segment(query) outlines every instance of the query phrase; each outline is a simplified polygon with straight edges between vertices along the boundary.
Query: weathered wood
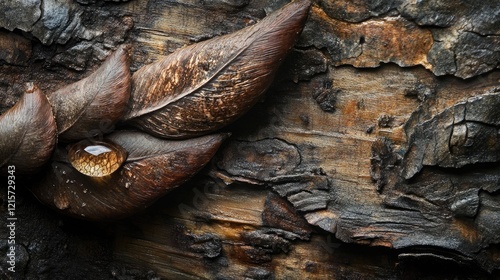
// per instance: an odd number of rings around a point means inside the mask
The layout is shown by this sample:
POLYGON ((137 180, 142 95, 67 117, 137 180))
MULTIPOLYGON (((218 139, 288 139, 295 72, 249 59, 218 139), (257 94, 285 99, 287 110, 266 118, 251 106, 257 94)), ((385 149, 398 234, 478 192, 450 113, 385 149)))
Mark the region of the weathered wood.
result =
MULTIPOLYGON (((20 193, 18 244, 21 276, 53 279, 58 277, 105 279, 201 278, 238 279, 291 279, 360 278, 383 279, 460 276, 474 278, 498 276, 500 269, 499 252, 500 220, 499 187, 498 106, 500 78, 500 6, 496 0, 469 2, 463 1, 339 1, 321 0, 315 2, 298 43, 283 65, 266 97, 246 115, 225 130, 234 134, 197 178, 158 202, 146 212, 117 223, 95 225, 62 217, 43 208, 27 193, 20 193)), ((9 108, 19 99, 24 82, 33 81, 47 94, 89 75, 119 44, 131 44, 132 71, 161 58, 181 46, 238 30, 254 23, 288 1, 146 1, 134 0, 117 3, 95 0, 64 1, 45 0, 41 1, 9 1, 0 3, 0 46, 5 48, 0 53, 0 113, 9 108)), ((1 249, 6 250, 6 241, 2 238, 1 249)), ((19 188, 30 184, 19 182, 19 188)), ((0 235, 7 236, 3 226, 0 235)))

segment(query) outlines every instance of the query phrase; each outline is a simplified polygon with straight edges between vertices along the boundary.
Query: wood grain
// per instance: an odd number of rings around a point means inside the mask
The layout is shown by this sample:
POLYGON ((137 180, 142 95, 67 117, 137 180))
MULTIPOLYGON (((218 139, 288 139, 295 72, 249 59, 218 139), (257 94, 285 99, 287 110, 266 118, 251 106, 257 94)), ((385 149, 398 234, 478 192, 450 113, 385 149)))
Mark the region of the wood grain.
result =
MULTIPOLYGON (((470 98, 497 93, 500 79, 498 68, 498 4, 495 0, 470 3, 443 1, 315 1, 302 34, 263 100, 228 129, 233 135, 199 177, 160 201, 144 213, 124 221, 103 226, 66 220, 40 206, 27 195, 22 210, 26 223, 19 234, 20 245, 27 253, 24 274, 75 277, 148 279, 153 277, 193 279, 235 278, 268 279, 339 279, 495 278, 499 272, 498 161, 470 164, 457 168, 426 165, 408 181, 402 175, 404 157, 416 127, 470 98), (46 259, 57 260, 51 266, 42 265, 46 259), (32 232, 34 225, 40 225, 36 235, 32 232), (67 249, 42 250, 46 247, 67 249)), ((131 43, 131 72, 149 63, 160 60, 180 47, 239 30, 254 24, 288 1, 141 1, 133 0, 122 3, 82 0, 70 5, 81 13, 76 33, 62 32, 62 39, 39 25, 37 31, 23 29, 33 18, 20 16, 8 26, 0 19, 0 25, 7 30, 20 29, 30 45, 23 41, 20 50, 32 56, 18 65, 12 55, 5 55, 10 60, 1 65, 0 111, 4 112, 16 102, 23 89, 16 84, 36 79, 44 92, 49 92, 87 76, 120 44, 131 43), (67 45, 51 44, 69 38, 67 45)), ((38 1, 34 1, 25 11, 37 10, 38 1)), ((484 107, 476 113, 487 115, 484 107)))

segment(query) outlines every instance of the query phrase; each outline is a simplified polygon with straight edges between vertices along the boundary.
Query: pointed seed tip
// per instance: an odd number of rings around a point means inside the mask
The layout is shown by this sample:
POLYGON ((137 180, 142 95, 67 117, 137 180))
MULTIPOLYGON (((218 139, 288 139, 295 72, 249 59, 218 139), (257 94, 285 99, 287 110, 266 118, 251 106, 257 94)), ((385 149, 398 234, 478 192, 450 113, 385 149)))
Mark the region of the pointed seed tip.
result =
POLYGON ((27 82, 25 86, 26 90, 26 93, 32 93, 36 91, 37 90, 37 86, 33 83, 35 82, 27 82))
POLYGON ((224 141, 231 137, 232 133, 228 132, 224 132, 226 133, 219 133, 221 140, 222 141, 224 141))
POLYGON ((294 0, 296 1, 292 1, 291 4, 297 4, 301 6, 301 7, 308 8, 312 5, 312 0, 294 0))
POLYGON ((125 55, 129 56, 132 48, 132 45, 130 44, 124 44, 120 45, 117 49, 116 52, 119 53, 123 52, 125 55))

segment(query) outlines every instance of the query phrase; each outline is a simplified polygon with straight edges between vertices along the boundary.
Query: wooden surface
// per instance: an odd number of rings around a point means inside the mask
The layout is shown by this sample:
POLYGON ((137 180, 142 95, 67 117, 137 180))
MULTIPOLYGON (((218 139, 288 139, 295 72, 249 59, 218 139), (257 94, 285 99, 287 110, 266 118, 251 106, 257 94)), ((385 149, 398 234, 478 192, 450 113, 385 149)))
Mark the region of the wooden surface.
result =
MULTIPOLYGON (((500 126, 497 108, 500 82, 499 4, 494 0, 471 3, 440 1, 417 2, 409 1, 340 1, 321 0, 315 2, 299 42, 284 63, 268 93, 250 112, 224 130, 232 133, 210 164, 194 179, 158 202, 145 213, 112 224, 92 224, 63 217, 47 210, 25 192, 19 213, 25 218, 19 229, 19 250, 25 252, 22 273, 27 277, 38 275, 50 279, 62 275, 80 279, 91 277, 95 279, 298 279, 432 279, 460 277, 467 279, 497 276, 500 267, 499 250, 500 223, 498 130, 500 126), (472 113, 460 114, 458 109, 469 99, 472 113), (465 116, 455 121, 449 116, 465 116)), ((257 21, 288 1, 174 1, 136 0, 117 2, 85 0, 65 1, 45 0, 0 3, 0 46, 6 46, 0 57, 5 62, 0 68, 0 113, 12 106, 20 96, 24 82, 34 81, 47 93, 87 76, 98 67, 112 50, 125 43, 132 45, 132 72, 184 45, 238 30, 257 21), (16 21, 5 22, 7 5, 18 5, 17 15, 45 8, 42 19, 18 16, 16 21), (66 11, 44 21, 53 8, 66 11)))

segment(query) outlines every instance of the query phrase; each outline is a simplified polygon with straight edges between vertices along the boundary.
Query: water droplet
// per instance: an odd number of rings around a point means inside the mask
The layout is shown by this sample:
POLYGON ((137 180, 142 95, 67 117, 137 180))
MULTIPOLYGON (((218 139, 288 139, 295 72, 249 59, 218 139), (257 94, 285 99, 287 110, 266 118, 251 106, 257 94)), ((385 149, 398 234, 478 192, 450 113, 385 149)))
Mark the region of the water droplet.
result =
POLYGON ((86 203, 82 203, 82 207, 85 207, 86 205, 86 203))
POLYGON ((127 152, 120 146, 110 141, 97 141, 83 140, 75 144, 69 146, 68 153, 69 160, 75 169, 88 176, 95 177, 101 177, 109 175, 116 171, 123 163, 127 156, 127 152))
POLYGON ((88 191, 88 189, 84 189, 83 192, 83 193, 87 193, 88 191))
POLYGON ((54 203, 56 207, 60 210, 68 209, 69 207, 69 199, 68 201, 67 197, 61 196, 54 198, 54 203))

